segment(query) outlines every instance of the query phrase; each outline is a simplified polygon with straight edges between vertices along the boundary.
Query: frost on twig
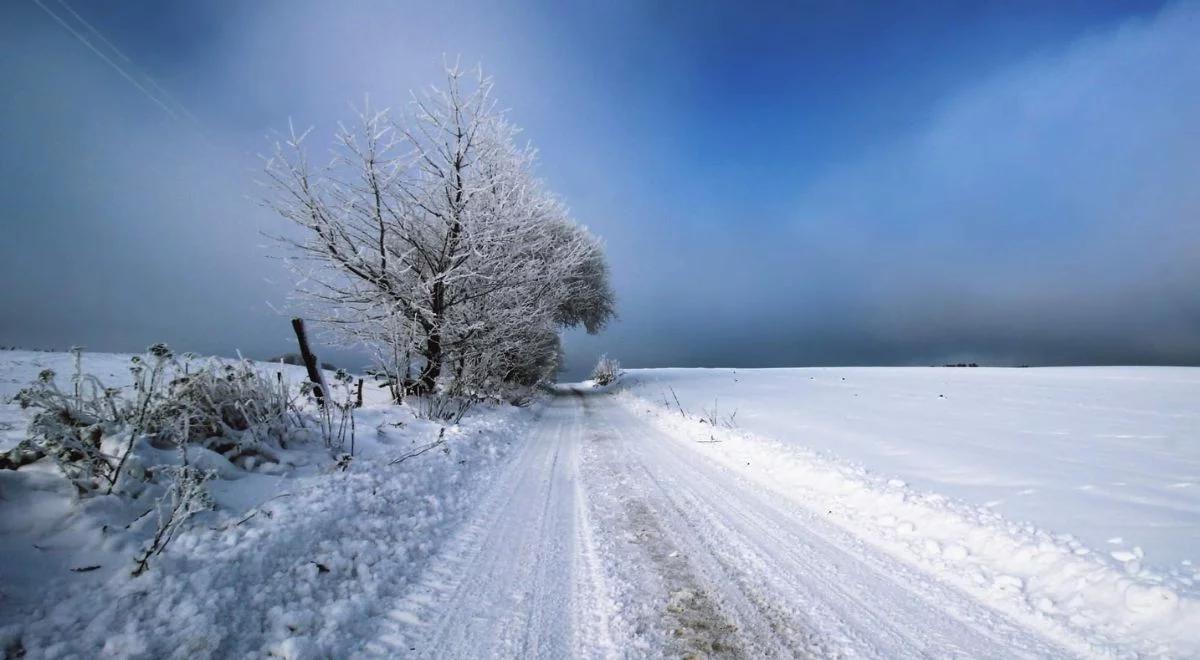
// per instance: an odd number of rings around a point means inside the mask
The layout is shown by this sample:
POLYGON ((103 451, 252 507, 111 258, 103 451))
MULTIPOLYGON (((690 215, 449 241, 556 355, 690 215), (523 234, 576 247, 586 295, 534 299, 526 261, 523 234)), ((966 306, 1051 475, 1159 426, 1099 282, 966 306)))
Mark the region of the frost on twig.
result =
POLYGON ((405 454, 390 461, 388 465, 395 465, 414 457, 419 456, 431 450, 440 446, 443 450, 448 452, 444 437, 445 431, 444 426, 440 431, 437 440, 418 449, 405 454))
POLYGON ((132 574, 136 577, 148 570, 150 559, 162 553, 188 519, 197 513, 211 509, 213 504, 205 483, 214 476, 212 472, 201 470, 189 465, 161 467, 158 472, 166 475, 170 480, 167 490, 158 503, 159 522, 154 537, 143 551, 135 560, 136 566, 132 574))

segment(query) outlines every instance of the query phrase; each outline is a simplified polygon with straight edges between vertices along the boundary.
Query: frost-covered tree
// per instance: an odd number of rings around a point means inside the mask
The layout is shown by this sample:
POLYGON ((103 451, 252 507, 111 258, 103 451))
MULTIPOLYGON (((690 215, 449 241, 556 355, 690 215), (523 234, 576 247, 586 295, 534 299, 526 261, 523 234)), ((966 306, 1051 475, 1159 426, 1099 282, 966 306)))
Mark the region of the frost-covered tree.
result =
POLYGON ((411 112, 397 122, 388 111, 362 110, 354 127, 341 126, 335 137, 333 159, 323 167, 312 166, 304 146, 308 133, 291 132, 278 142, 265 167, 271 207, 302 230, 286 242, 295 250, 293 264, 302 275, 302 294, 320 310, 319 316, 353 342, 372 346, 388 376, 413 382, 420 391, 433 392, 441 378, 462 392, 482 392, 503 382, 535 382, 552 374, 559 358, 558 329, 577 325, 596 333, 613 314, 613 299, 601 243, 585 229, 572 221, 562 203, 532 174, 537 151, 517 143, 518 130, 494 106, 491 80, 451 66, 444 89, 433 88, 413 98, 411 112))

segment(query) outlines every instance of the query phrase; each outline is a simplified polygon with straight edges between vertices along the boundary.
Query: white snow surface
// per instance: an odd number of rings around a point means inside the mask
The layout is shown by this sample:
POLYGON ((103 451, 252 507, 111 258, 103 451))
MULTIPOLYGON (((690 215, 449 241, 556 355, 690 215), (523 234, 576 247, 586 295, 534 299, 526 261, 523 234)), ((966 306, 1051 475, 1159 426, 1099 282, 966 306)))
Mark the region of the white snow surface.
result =
MULTIPOLYGON (((143 539, 107 529, 144 523, 119 498, 98 496, 76 505, 70 486, 44 461, 16 472, 0 472, 0 652, 20 646, 29 658, 104 657, 179 658, 269 656, 304 658, 345 654, 376 634, 383 611, 424 569, 443 541, 469 514, 522 429, 534 418, 531 409, 483 406, 445 433, 449 452, 438 449, 392 466, 389 461, 437 439, 440 426, 414 418, 408 408, 389 405, 384 391, 368 387, 368 404, 357 413, 358 454, 347 471, 338 470, 324 446, 299 447, 285 455, 290 468, 277 474, 229 469, 211 486, 218 510, 197 517, 192 528, 178 536, 142 577, 129 576, 143 539)), ((0 371, 0 449, 12 446, 23 437, 27 414, 6 401, 44 368, 56 369, 60 383, 71 372, 70 354, 3 350, 0 371)), ((126 384, 129 355, 84 354, 84 368, 113 386, 126 384)), ((283 367, 289 379, 303 379, 303 367, 283 367)))
POLYGON ((877 546, 903 558, 1017 616, 1026 616, 1090 640, 1096 650, 1200 655, 1200 487, 1200 368, 1093 367, 1010 369, 970 368, 660 369, 630 371, 624 382, 623 401, 696 451, 817 511, 877 546))
MULTIPOLYGON (((114 496, 78 502, 54 468, 39 464, 0 476, 0 649, 33 658, 376 657, 646 658, 651 657, 1194 657, 1200 654, 1197 573, 1186 561, 1198 527, 1195 488, 1170 485, 1196 482, 1197 369, 1090 369, 633 370, 615 387, 566 386, 528 408, 480 406, 445 433, 449 446, 391 466, 388 460, 436 439, 440 425, 420 421, 373 389, 358 418, 359 456, 342 472, 322 447, 293 447, 283 469, 227 470, 213 487, 218 509, 200 516, 140 578, 129 574, 146 522, 114 496)), ((6 398, 48 366, 69 373, 69 355, 0 351, 0 397, 6 398)), ((22 438, 28 412, 0 403, 0 449, 22 438)), ((85 367, 119 385, 129 356, 86 355, 85 367)))

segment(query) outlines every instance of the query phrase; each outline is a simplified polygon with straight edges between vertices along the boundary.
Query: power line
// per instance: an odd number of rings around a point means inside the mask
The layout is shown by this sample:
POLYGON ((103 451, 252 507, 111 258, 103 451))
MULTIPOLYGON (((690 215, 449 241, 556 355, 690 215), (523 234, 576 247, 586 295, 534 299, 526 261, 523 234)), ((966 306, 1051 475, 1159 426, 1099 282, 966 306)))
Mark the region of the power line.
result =
POLYGON ((199 125, 194 116, 178 101, 149 76, 136 70, 136 64, 97 29, 81 16, 63 0, 56 0, 84 30, 91 33, 111 54, 105 52, 91 39, 40 0, 31 0, 39 7, 80 42, 86 46, 149 99, 176 121, 185 120, 193 124, 199 125), (117 61, 118 57, 135 70, 130 70, 117 61))
MULTIPOLYGON (((69 12, 78 22, 84 26, 118 56, 130 65, 136 67, 132 59, 123 52, 100 32, 96 27, 86 20, 64 0, 56 0, 60 5, 69 12)), ((165 89, 151 76, 143 71, 140 71, 142 79, 159 94, 161 98, 167 99, 177 112, 199 126, 198 121, 183 104, 165 89)))

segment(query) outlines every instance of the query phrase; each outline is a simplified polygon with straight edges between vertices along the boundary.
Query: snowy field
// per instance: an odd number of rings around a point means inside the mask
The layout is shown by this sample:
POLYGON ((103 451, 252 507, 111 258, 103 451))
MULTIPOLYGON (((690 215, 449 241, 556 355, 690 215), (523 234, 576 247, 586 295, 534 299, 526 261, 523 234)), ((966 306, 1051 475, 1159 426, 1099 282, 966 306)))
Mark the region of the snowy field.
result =
MULTIPOLYGON (((209 484, 217 509, 198 515, 140 577, 132 577, 133 560, 156 527, 144 501, 94 494, 81 500, 48 460, 0 476, 0 650, 29 658, 386 657, 870 657, 1195 657, 1200 654, 1200 575, 1192 561, 1200 519, 1197 437, 1200 370, 1133 368, 1041 369, 849 369, 634 370, 612 387, 564 386, 526 408, 479 404, 458 425, 445 425, 446 446, 394 464, 439 437, 443 425, 421 420, 373 387, 357 417, 357 456, 344 470, 321 444, 290 443, 276 463, 234 466, 198 452, 220 476, 209 484)), ((0 450, 23 439, 30 412, 6 401, 47 367, 68 375, 72 358, 67 354, 3 351, 0 359, 0 450)), ((84 367, 113 386, 126 384, 130 355, 84 355, 84 367)), ((286 381, 302 380, 302 368, 283 367, 286 381)))
POLYGON ((1099 367, 1013 369, 969 368, 658 369, 633 371, 625 378, 626 403, 692 443, 689 447, 828 513, 860 535, 954 581, 983 586, 978 592, 1011 590, 1015 607, 1110 630, 1115 635, 1178 637, 1200 653, 1200 377, 1200 368, 1099 367))
POLYGON ((928 490, 992 509, 1013 520, 1030 521, 1051 530, 1071 533, 1093 547, 1115 551, 1140 549, 1146 554, 1141 564, 1167 571, 1200 560, 1200 368, 1107 367, 1012 369, 976 368, 864 368, 729 370, 639 370, 631 373, 631 392, 661 402, 672 387, 686 409, 698 415, 715 408, 720 418, 736 412, 735 426, 772 439, 858 462, 879 474, 897 477, 920 489, 928 490))

